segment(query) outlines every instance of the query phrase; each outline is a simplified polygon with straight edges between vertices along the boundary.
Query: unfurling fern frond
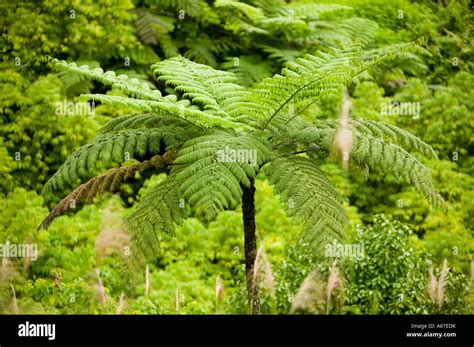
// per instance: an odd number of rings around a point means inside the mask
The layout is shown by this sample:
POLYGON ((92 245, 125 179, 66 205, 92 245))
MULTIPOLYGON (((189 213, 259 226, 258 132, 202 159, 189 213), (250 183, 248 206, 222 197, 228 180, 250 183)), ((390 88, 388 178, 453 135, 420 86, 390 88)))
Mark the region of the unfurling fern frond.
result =
POLYGON ((271 155, 267 146, 261 138, 250 135, 234 136, 224 133, 216 133, 209 135, 197 137, 185 143, 183 147, 179 152, 175 164, 185 166, 177 174, 177 178, 182 182, 181 189, 191 205, 195 206, 200 213, 204 214, 207 219, 212 219, 221 210, 234 206, 240 201, 242 193, 241 185, 250 186, 250 179, 255 177, 261 165, 270 159, 271 155))
POLYGON ((175 224, 180 224, 186 215, 185 204, 174 175, 170 175, 158 184, 148 193, 143 197, 133 212, 125 220, 127 233, 130 235, 133 247, 131 256, 135 263, 141 263, 143 259, 148 260, 154 259, 159 251, 160 239, 164 236, 170 236, 174 234, 175 224))
POLYGON ((346 225, 348 221, 338 195, 324 174, 313 161, 305 157, 294 156, 279 158, 271 162, 266 171, 269 180, 284 203, 286 213, 293 218, 295 222, 304 224, 303 239, 308 243, 319 248, 329 241, 343 238, 346 225))
POLYGON ((141 173, 147 170, 154 169, 162 169, 172 162, 177 153, 171 151, 164 154, 163 156, 157 155, 148 160, 127 166, 110 169, 101 175, 93 178, 77 187, 57 204, 46 218, 42 222, 38 228, 48 229, 53 220, 68 210, 75 208, 76 204, 82 202, 92 201, 95 196, 103 194, 107 192, 117 192, 122 182, 134 177, 136 173, 141 173))
POLYGON ((110 167, 114 163, 121 163, 133 158, 138 158, 148 155, 155 155, 161 153, 165 148, 181 142, 185 135, 184 129, 172 127, 163 127, 159 129, 148 129, 128 130, 117 132, 103 134, 98 136, 71 155, 45 185, 43 189, 45 191, 61 189, 73 183, 80 178, 85 178, 93 176, 96 172, 99 163, 106 167, 110 167))

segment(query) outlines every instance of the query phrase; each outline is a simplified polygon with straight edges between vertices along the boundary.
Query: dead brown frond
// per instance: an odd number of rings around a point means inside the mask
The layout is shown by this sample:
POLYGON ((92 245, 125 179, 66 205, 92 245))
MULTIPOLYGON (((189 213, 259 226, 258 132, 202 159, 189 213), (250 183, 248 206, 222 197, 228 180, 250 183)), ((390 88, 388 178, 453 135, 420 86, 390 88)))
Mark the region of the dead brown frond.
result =
POLYGON ((158 169, 167 167, 175 157, 175 153, 170 151, 166 153, 162 156, 158 155, 153 156, 150 160, 148 160, 127 166, 109 169, 101 175, 95 177, 80 185, 58 203, 38 227, 38 230, 42 228, 47 230, 53 220, 68 210, 74 209, 77 203, 82 202, 90 202, 95 196, 103 194, 107 192, 116 192, 120 187, 121 183, 133 177, 137 173, 141 173, 150 169, 158 169))

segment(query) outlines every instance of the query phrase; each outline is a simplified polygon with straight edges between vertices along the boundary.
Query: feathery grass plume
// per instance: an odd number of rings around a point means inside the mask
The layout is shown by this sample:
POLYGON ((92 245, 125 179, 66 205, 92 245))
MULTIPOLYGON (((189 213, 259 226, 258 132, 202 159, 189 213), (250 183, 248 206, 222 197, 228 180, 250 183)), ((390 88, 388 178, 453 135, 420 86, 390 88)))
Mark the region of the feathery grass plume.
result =
POLYGON ((180 310, 180 305, 179 294, 179 290, 180 289, 176 288, 175 293, 175 313, 178 314, 179 314, 180 310))
POLYGON ((122 256, 124 247, 128 246, 130 244, 130 240, 127 234, 123 231, 121 213, 123 208, 116 208, 114 203, 116 202, 112 199, 108 204, 102 214, 101 222, 99 226, 99 233, 96 238, 95 243, 95 250, 100 260, 101 259, 108 255, 116 254, 122 256))
POLYGON ((247 278, 247 283, 250 283, 249 293, 250 303, 250 312, 254 314, 255 300, 259 296, 260 282, 259 269, 260 271, 260 255, 263 250, 263 244, 258 250, 252 267, 252 271, 246 274, 252 278, 249 281, 247 278))
POLYGON ((61 272, 57 271, 54 274, 54 286, 55 284, 56 288, 60 288, 62 279, 62 275, 61 272))
POLYGON ((446 257, 443 262, 443 266, 440 274, 438 279, 436 276, 431 265, 429 269, 428 268, 429 273, 429 277, 428 292, 430 298, 433 303, 437 306, 438 310, 441 310, 444 302, 445 296, 445 291, 447 280, 447 276, 449 272, 448 262, 446 257))
POLYGON ((4 256, 2 258, 1 273, 2 283, 4 286, 7 282, 9 276, 14 270, 14 266, 10 263, 12 262, 8 259, 9 258, 4 256))
POLYGON ((275 281, 271 265, 266 254, 264 250, 264 245, 262 244, 257 253, 254 264, 253 269, 253 276, 252 281, 255 286, 260 286, 261 282, 264 287, 269 291, 272 297, 275 297, 276 293, 275 281))
POLYGON ((256 255, 253 267, 252 280, 253 286, 252 291, 253 291, 260 286, 260 280, 259 276, 260 266, 260 256, 263 251, 263 244, 258 250, 256 255))
POLYGON ((438 282, 438 283, 436 296, 437 300, 438 307, 440 310, 444 302, 445 293, 445 289, 447 281, 447 276, 449 271, 448 262, 446 258, 445 257, 443 264, 443 265, 440 276, 438 282))
POLYGON ((102 279, 101 280, 99 269, 95 269, 95 270, 97 277, 98 283, 95 285, 97 294, 98 296, 99 302, 104 309, 105 305, 106 307, 107 299, 105 291, 105 287, 103 286, 102 279))
POLYGON ((118 315, 122 314, 123 309, 125 305, 125 294, 123 293, 122 292, 119 298, 119 302, 116 311, 116 315, 118 315))
POLYGON ((294 297, 292 303, 289 314, 293 314, 299 311, 311 313, 323 312, 324 310, 325 293, 323 281, 320 273, 318 270, 314 270, 307 276, 294 297))
POLYGON ((150 265, 146 264, 145 273, 145 295, 147 296, 149 295, 150 287, 150 277, 149 266, 150 265))
POLYGON ((342 166, 347 169, 349 161, 349 155, 351 151, 354 141, 352 132, 349 126, 351 102, 346 90, 343 94, 343 100, 341 108, 340 122, 339 127, 335 136, 334 141, 334 149, 339 156, 340 154, 342 166))
POLYGON ((14 314, 19 314, 19 311, 17 303, 15 288, 14 288, 13 284, 10 283, 11 288, 12 292, 12 300, 10 306, 13 313, 14 314))
POLYGON ((471 259, 471 280, 474 280, 474 259, 471 259))
POLYGON ((217 314, 218 308, 219 300, 222 300, 224 295, 224 288, 223 284, 219 275, 216 276, 215 291, 215 311, 217 314))
POLYGON ((434 273, 433 268, 431 265, 428 270, 429 274, 429 281, 427 289, 428 290, 428 294, 430 298, 433 303, 436 303, 436 293, 437 283, 437 279, 434 273))
POLYGON ((331 267, 326 288, 326 313, 329 314, 330 306, 333 292, 336 288, 341 286, 342 284, 342 279, 340 275, 339 269, 337 266, 337 257, 333 262, 331 267))
POLYGON ((262 282, 265 288, 270 292, 271 295, 275 300, 276 296, 276 289, 274 276, 271 265, 266 253, 262 250, 261 256, 263 264, 262 270, 263 274, 263 280, 262 282))

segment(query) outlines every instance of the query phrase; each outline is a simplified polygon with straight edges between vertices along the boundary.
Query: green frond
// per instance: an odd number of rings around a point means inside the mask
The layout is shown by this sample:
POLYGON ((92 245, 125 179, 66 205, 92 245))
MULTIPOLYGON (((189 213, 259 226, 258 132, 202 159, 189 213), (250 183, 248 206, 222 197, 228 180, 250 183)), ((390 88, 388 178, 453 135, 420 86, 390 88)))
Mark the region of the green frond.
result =
POLYGON ((363 164, 367 164, 372 170, 376 169, 386 173, 390 173, 410 184, 414 185, 417 190, 424 194, 427 200, 436 207, 440 208, 444 208, 444 202, 440 195, 436 192, 432 182, 430 170, 409 153, 402 148, 392 143, 367 135, 361 136, 356 134, 354 146, 350 154, 359 165, 363 164))
POLYGON ((294 2, 283 8, 283 11, 297 18, 309 20, 315 20, 320 18, 324 14, 340 11, 346 11, 351 10, 351 7, 335 4, 327 4, 305 3, 294 2))
POLYGON ((99 94, 86 94, 81 96, 83 98, 97 101, 103 104, 119 105, 142 112, 167 114, 174 117, 181 119, 199 127, 208 128, 215 126, 239 130, 244 130, 250 127, 239 122, 217 116, 213 110, 201 110, 196 106, 190 104, 189 100, 177 100, 175 95, 171 95, 164 97, 162 102, 134 99, 119 96, 115 96, 99 94))
POLYGON ((301 54, 299 51, 290 49, 280 49, 275 47, 264 45, 262 45, 263 51, 269 55, 268 57, 275 60, 279 63, 282 64, 288 62, 294 61, 297 58, 301 56, 301 54))
POLYGON ((71 155, 45 185, 43 191, 58 190, 74 183, 79 179, 90 177, 96 173, 99 165, 106 167, 110 167, 115 163, 121 163, 133 158, 138 158, 148 155, 155 155, 164 150, 163 145, 169 147, 181 143, 186 135, 183 129, 174 127, 163 127, 159 129, 150 129, 128 130, 98 135, 90 142, 79 149, 71 155))
POLYGON ((348 221, 341 204, 341 199, 324 174, 312 160, 299 156, 291 156, 283 157, 271 162, 266 171, 269 180, 284 203, 286 212, 295 222, 304 224, 303 239, 318 249, 334 239, 343 239, 345 228, 348 221))
POLYGON ((126 130, 132 129, 149 128, 173 127, 185 129, 189 138, 193 137, 198 134, 202 134, 202 130, 198 127, 190 123, 180 119, 166 115, 151 113, 145 113, 143 114, 134 114, 122 116, 111 119, 100 129, 99 134, 102 134, 110 132, 126 130))
POLYGON ((103 194, 107 192, 114 192, 118 191, 122 182, 134 177, 136 173, 141 173, 147 170, 154 169, 162 169, 172 162, 176 154, 175 152, 168 152, 161 156, 157 155, 148 160, 134 164, 122 167, 110 169, 101 175, 93 178, 77 187, 57 204, 46 218, 42 222, 38 228, 48 229, 53 220, 68 210, 75 208, 78 203, 83 202, 92 201, 95 196, 103 194))
POLYGON ((324 42, 327 47, 343 47, 358 39, 364 47, 373 42, 378 29, 378 24, 371 20, 364 18, 353 17, 341 20, 319 20, 314 22, 314 28, 311 35, 297 39, 296 42, 301 45, 307 45, 311 42, 324 42))
MULTIPOLYGON (((366 165, 372 170, 376 170, 386 173, 393 174, 396 178, 400 178, 412 185, 426 197, 428 201, 436 207, 444 208, 444 202, 433 186, 430 170, 409 153, 398 145, 385 141, 381 138, 372 136, 367 133, 360 133, 357 131, 353 131, 354 141, 349 157, 358 165, 362 167, 366 165)), ((308 146, 316 146, 328 153, 334 148, 334 140, 337 130, 333 125, 323 121, 319 127, 311 127, 301 130, 293 132, 289 135, 295 140, 308 146)))
POLYGON ((193 103, 202 107, 208 112, 224 118, 231 118, 229 113, 232 109, 232 103, 235 98, 241 97, 246 89, 236 84, 237 78, 233 73, 217 70, 205 65, 199 64, 182 57, 176 57, 153 65, 151 69, 158 80, 163 82, 169 86, 173 86, 176 90, 184 93, 183 97, 190 99, 193 103))
MULTIPOLYGON (((235 74, 238 79, 240 84, 247 87, 252 85, 253 83, 258 82, 265 78, 270 77, 272 73, 271 65, 266 61, 262 60, 260 56, 253 55, 251 56, 226 57, 226 62, 222 63, 222 68, 235 74)), ((232 108, 229 110, 232 111, 232 108)))
POLYGON ((282 71, 282 75, 278 75, 265 79, 256 85, 248 94, 246 100, 250 105, 243 110, 247 115, 249 123, 256 122, 258 127, 265 129, 280 111, 287 111, 290 101, 296 105, 317 99, 322 96, 339 89, 350 82, 352 76, 358 69, 360 65, 360 45, 356 43, 345 51, 335 52, 331 54, 321 53, 319 57, 307 55, 303 58, 299 58, 294 62, 289 62, 282 71))
MULTIPOLYGON (((361 135, 369 135, 380 139, 389 141, 399 145, 409 151, 416 151, 429 158, 438 158, 432 147, 414 135, 409 132, 394 125, 381 121, 358 119, 349 119, 349 126, 351 130, 360 134, 361 135)), ((334 129, 339 126, 339 121, 331 120, 326 122, 322 121, 320 123, 325 123, 329 126, 334 129)))
POLYGON ((121 90, 133 97, 149 100, 161 101, 163 98, 159 90, 152 90, 148 84, 144 82, 140 82, 137 78, 130 78, 126 75, 122 75, 116 76, 115 72, 111 71, 104 72, 101 68, 90 69, 89 66, 85 65, 79 67, 74 63, 69 63, 55 59, 51 59, 51 63, 56 71, 64 73, 69 72, 82 77, 87 80, 94 80, 121 90))
POLYGON ((158 184, 147 194, 143 197, 133 212, 125 219, 126 231, 130 235, 133 247, 131 256, 136 263, 140 263, 141 260, 150 260, 155 258, 159 251, 160 239, 164 236, 174 235, 175 225, 180 224, 186 215, 186 211, 182 194, 180 192, 178 184, 175 180, 174 176, 170 175, 158 184))
POLYGON ((263 11, 259 8, 236 0, 215 0, 215 7, 224 7, 233 8, 237 10, 244 15, 253 22, 257 22, 265 18, 263 11))
POLYGON ((177 179, 182 182, 181 189, 191 205, 195 206, 198 212, 205 215, 208 220, 212 219, 219 211, 233 207, 240 202, 242 193, 241 185, 250 186, 250 179, 255 177, 261 165, 271 159, 271 154, 266 143, 259 137, 251 134, 235 136, 224 133, 215 133, 209 135, 201 136, 187 141, 179 152, 175 163, 177 171, 177 179))
POLYGON ((166 57, 172 57, 178 55, 178 50, 169 33, 174 30, 174 19, 170 17, 155 15, 142 9, 137 9, 133 11, 137 16, 135 23, 138 35, 142 42, 147 45, 160 45, 166 57))
POLYGON ((188 59, 196 62, 197 63, 205 64, 214 67, 217 65, 216 58, 210 47, 209 47, 211 40, 207 41, 207 40, 193 38, 193 39, 186 40, 186 46, 189 48, 184 52, 183 56, 188 59))

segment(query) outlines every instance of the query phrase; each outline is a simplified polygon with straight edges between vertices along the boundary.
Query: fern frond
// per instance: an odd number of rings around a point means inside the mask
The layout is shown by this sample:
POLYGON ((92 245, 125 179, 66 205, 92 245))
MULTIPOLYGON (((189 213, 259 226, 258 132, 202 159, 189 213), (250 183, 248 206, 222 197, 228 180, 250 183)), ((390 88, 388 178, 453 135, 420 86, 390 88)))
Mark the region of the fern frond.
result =
MULTIPOLYGON (((433 185, 431 177, 430 170, 404 149, 395 144, 383 140, 383 139, 360 133, 356 131, 353 132, 354 138, 354 142, 350 154, 350 160, 354 160, 359 166, 364 167, 366 164, 370 169, 392 174, 397 178, 401 178, 406 182, 413 185, 417 190, 424 194, 428 201, 436 207, 444 208, 444 201, 436 191, 433 185)), ((330 125, 322 123, 321 127, 311 127, 291 133, 291 136, 298 141, 307 145, 316 145, 328 153, 333 149, 334 144, 334 140, 337 130, 330 125)))
POLYGON ((137 16, 135 23, 138 35, 142 42, 147 45, 160 45, 166 57, 172 57, 178 55, 178 50, 169 33, 174 30, 174 19, 166 16, 158 16, 142 9, 137 9, 133 11, 137 16))
POLYGON ((333 20, 319 20, 311 23, 312 29, 312 34, 295 40, 298 44, 304 46, 316 42, 328 47, 343 47, 355 40, 359 40, 364 47, 373 42, 373 41, 378 29, 378 24, 370 19, 354 17, 337 21, 333 20))
POLYGON ((132 78, 131 79, 126 75, 122 75, 116 76, 115 72, 111 71, 104 72, 101 68, 90 69, 89 66, 85 65, 79 67, 74 63, 69 63, 55 59, 49 59, 55 70, 66 74, 66 72, 76 74, 87 80, 94 80, 102 83, 106 85, 114 87, 123 91, 128 95, 146 100, 161 101, 163 98, 159 90, 152 90, 148 84, 144 82, 140 82, 138 79, 132 78))
POLYGON ((245 135, 233 136, 226 133, 215 133, 209 135, 201 136, 188 141, 184 144, 175 161, 179 171, 176 176, 182 182, 181 189, 191 205, 195 206, 198 212, 205 215, 208 220, 212 219, 219 211, 233 207, 240 201, 242 193, 241 185, 250 186, 250 179, 255 177, 261 165, 271 159, 271 154, 266 143, 260 138, 251 134, 245 135))
POLYGON ((270 182, 284 203, 286 212, 295 222, 304 224, 303 239, 317 248, 323 247, 325 243, 334 239, 341 240, 344 236, 345 227, 348 221, 341 203, 341 199, 324 174, 312 160, 300 156, 280 157, 271 162, 266 172, 270 182))
POLYGON ((184 52, 183 56, 188 59, 196 62, 197 63, 206 64, 214 68, 217 64, 216 58, 209 45, 212 41, 201 40, 192 38, 194 39, 186 40, 186 46, 189 48, 184 52))
POLYGON ((340 88, 350 82, 352 76, 360 65, 360 45, 356 43, 347 50, 330 54, 321 53, 319 57, 308 55, 293 62, 288 63, 286 68, 282 69, 282 75, 276 75, 257 84, 253 90, 248 94, 247 99, 249 106, 243 110, 247 115, 250 123, 255 120, 260 128, 266 128, 275 116, 287 106, 290 101, 297 104, 318 98, 340 88))
MULTIPOLYGON (((389 140, 389 141, 399 145, 403 148, 410 151, 416 151, 429 158, 433 158, 437 159, 437 156, 432 147, 411 133, 394 125, 381 121, 358 119, 349 119, 349 128, 353 131, 361 135, 369 135, 384 140, 389 140)), ((330 121, 322 122, 334 129, 339 126, 339 121, 332 120, 330 121)))
POLYGON ((246 89, 236 84, 237 78, 233 73, 217 70, 205 65, 195 63, 182 57, 176 57, 156 64, 151 67, 152 71, 159 81, 163 82, 167 85, 172 86, 177 90, 184 93, 183 97, 190 99, 193 103, 201 106, 210 113, 223 118, 230 118, 229 113, 232 109, 232 101, 236 98, 242 97, 246 89))
POLYGON ((188 138, 191 138, 198 134, 202 135, 202 129, 190 123, 180 119, 166 115, 151 113, 146 113, 142 114, 134 114, 122 116, 111 119, 100 129, 99 134, 102 134, 110 132, 134 129, 170 127, 172 126, 183 129, 186 129, 188 138))
MULTIPOLYGON (((245 86, 251 86, 253 83, 258 82, 265 78, 272 76, 272 70, 271 66, 267 61, 263 61, 260 56, 251 56, 226 57, 226 62, 222 63, 222 68, 233 73, 237 76, 239 83, 245 86)), ((229 107, 230 111, 235 110, 235 107, 229 107)), ((239 100, 243 98, 244 94, 239 98, 239 100)), ((238 98, 234 98, 234 100, 238 98)))
POLYGON ((214 114, 213 110, 201 110, 196 106, 190 104, 189 100, 183 100, 177 101, 176 95, 171 95, 164 97, 162 102, 126 98, 126 97, 97 94, 86 94, 81 96, 83 98, 97 101, 103 104, 119 105, 139 111, 149 113, 167 114, 174 117, 181 119, 199 127, 208 128, 215 126, 239 130, 250 129, 247 125, 227 118, 223 118, 214 114))
POLYGON ((351 7, 335 4, 327 4, 305 3, 301 3, 295 2, 290 4, 282 9, 288 16, 288 14, 298 18, 309 20, 315 20, 320 18, 324 14, 340 11, 346 11, 351 10, 351 7))
POLYGON ((254 22, 258 22, 266 17, 263 12, 260 8, 235 0, 215 0, 215 7, 225 7, 237 9, 241 13, 249 19, 254 22))
POLYGON ((368 135, 361 136, 355 135, 355 144, 351 154, 359 165, 366 164, 372 169, 376 169, 386 173, 391 173, 397 178, 401 178, 406 182, 415 186, 416 189, 421 192, 432 205, 439 208, 445 208, 444 202, 440 195, 436 191, 432 182, 430 170, 409 153, 402 148, 396 145, 368 135))
POLYGON ((109 167, 114 163, 121 163, 130 159, 147 155, 157 155, 167 147, 181 143, 186 135, 183 129, 174 127, 163 127, 159 129, 151 129, 127 130, 99 135, 89 143, 85 145, 68 157, 64 163, 45 185, 42 191, 48 191, 61 189, 75 182, 77 180, 95 175, 99 163, 105 167, 109 167))
POLYGON ((179 186, 175 179, 174 175, 170 175, 159 183, 147 194, 143 197, 133 212, 125 219, 126 230, 131 238, 133 247, 131 257, 137 263, 144 259, 149 260, 154 259, 159 251, 160 239, 164 236, 169 236, 174 234, 175 224, 180 224, 186 215, 186 211, 182 194, 180 193, 179 186))
POLYGON ((95 196, 103 194, 107 192, 117 192, 122 182, 134 177, 136 173, 141 173, 147 170, 154 169, 162 169, 172 162, 177 153, 170 151, 161 156, 157 155, 148 160, 127 166, 110 169, 101 175, 97 176, 82 184, 75 189, 64 198, 54 207, 50 213, 41 223, 37 230, 42 228, 47 230, 54 219, 61 215, 68 210, 75 208, 76 204, 82 202, 92 201, 95 196))

